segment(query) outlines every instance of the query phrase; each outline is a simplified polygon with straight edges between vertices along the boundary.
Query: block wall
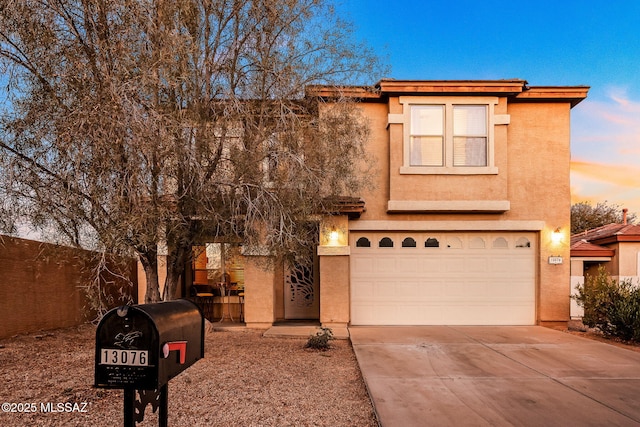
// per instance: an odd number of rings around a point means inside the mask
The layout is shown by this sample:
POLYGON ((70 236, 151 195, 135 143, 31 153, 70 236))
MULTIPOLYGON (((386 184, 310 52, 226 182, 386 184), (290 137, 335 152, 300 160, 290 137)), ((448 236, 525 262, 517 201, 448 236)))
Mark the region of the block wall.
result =
MULTIPOLYGON (((22 333, 27 333, 77 325, 95 319, 96 311, 91 309, 91 305, 84 288, 91 280, 90 270, 95 263, 92 252, 27 240, 4 236, 0 236, 0 339, 22 333)), ((114 276, 103 274, 101 278, 101 286, 105 293, 110 308, 123 303, 120 293, 121 288, 125 298, 135 297, 132 288, 126 281, 114 276)), ((124 272, 135 285, 136 279, 136 266, 134 260, 124 260, 124 272)))

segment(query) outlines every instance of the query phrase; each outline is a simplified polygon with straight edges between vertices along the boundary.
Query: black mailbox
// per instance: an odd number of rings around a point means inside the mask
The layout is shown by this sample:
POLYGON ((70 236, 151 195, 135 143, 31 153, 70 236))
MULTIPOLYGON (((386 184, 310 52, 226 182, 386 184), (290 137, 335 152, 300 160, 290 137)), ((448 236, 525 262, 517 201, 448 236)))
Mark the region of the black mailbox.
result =
POLYGON ((95 387, 132 389, 139 390, 156 390, 163 386, 171 379, 200 359, 204 357, 204 319, 199 309, 193 302, 186 300, 173 301, 120 307, 111 310, 101 319, 96 332, 95 387))

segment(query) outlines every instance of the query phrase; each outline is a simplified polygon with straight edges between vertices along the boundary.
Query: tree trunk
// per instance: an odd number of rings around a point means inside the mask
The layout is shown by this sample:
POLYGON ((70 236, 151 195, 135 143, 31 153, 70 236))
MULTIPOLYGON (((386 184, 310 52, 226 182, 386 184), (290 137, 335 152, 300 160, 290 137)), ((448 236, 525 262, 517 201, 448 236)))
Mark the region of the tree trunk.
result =
POLYGON ((144 270, 146 278, 146 290, 144 302, 147 303, 151 303, 160 301, 159 283, 158 274, 158 269, 157 252, 151 251, 153 253, 139 254, 139 258, 144 270))
POLYGON ((189 254, 191 250, 191 246, 182 243, 170 249, 167 259, 167 275, 163 292, 163 300, 168 301, 176 299, 178 296, 178 287, 180 283, 180 279, 185 270, 185 264, 189 259, 189 254))

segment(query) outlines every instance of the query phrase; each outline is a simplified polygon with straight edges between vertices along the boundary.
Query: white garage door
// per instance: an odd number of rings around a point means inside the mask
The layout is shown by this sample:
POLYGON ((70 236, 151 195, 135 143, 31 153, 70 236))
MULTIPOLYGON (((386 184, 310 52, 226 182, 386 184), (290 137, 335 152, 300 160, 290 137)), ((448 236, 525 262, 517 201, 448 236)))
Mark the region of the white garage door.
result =
POLYGON ((351 325, 531 325, 535 323, 535 233, 496 233, 352 232, 351 237, 351 325))

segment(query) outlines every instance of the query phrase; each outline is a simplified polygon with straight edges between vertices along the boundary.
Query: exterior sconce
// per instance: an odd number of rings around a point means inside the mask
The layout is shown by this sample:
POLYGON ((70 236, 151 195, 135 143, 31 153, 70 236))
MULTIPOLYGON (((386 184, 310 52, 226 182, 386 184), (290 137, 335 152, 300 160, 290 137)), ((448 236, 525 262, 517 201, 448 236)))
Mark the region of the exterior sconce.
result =
POLYGON ((339 242, 339 239, 340 235, 338 231, 335 227, 332 227, 332 229, 329 234, 329 239, 331 247, 332 246, 337 246, 339 242))
POLYGON ((553 232, 552 230, 551 239, 553 244, 557 244, 556 245, 561 243, 563 236, 563 234, 560 227, 557 227, 553 232))
POLYGON ((348 224, 347 224, 346 215, 344 218, 340 217, 336 218, 330 217, 324 220, 320 227, 320 236, 318 249, 318 255, 327 256, 350 255, 350 250, 348 240, 348 224))

